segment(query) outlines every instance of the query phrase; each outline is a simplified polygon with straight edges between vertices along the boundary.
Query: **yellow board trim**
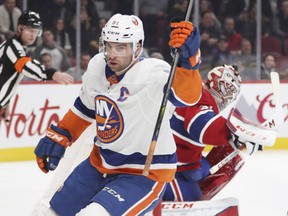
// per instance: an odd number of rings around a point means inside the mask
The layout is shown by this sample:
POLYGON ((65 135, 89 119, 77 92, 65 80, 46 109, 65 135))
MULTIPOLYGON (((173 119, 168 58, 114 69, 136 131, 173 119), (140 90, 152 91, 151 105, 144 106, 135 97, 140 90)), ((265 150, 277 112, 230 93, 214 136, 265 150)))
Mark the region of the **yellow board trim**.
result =
MULTIPOLYGON (((18 161, 35 160, 35 156, 34 151, 35 147, 25 147, 21 148, 14 148, 0 149, 0 162, 7 162, 18 161)), ((288 150, 288 138, 277 138, 276 143, 271 147, 265 147, 264 150, 288 150)), ((207 146, 205 149, 205 151, 207 151, 211 149, 213 147, 211 146, 207 146)))
POLYGON ((35 147, 25 147, 21 148, 14 148, 0 149, 0 162, 7 162, 18 161, 35 160, 35 156, 34 151, 35 147))

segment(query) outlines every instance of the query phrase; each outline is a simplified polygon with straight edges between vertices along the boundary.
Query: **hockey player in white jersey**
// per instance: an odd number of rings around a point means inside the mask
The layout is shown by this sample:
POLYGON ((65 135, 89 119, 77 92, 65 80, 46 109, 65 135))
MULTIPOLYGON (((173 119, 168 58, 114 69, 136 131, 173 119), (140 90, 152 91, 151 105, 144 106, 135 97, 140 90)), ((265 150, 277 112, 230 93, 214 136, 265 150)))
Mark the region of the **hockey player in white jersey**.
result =
MULTIPOLYGON (((104 53, 100 53, 92 58, 83 77, 83 82, 81 90, 73 105, 57 125, 51 125, 47 132, 45 137, 41 139, 35 150, 36 158, 39 168, 46 173, 55 169, 63 156, 66 148, 72 144, 88 126, 96 121, 95 144, 90 156, 74 169, 64 183, 63 187, 56 192, 50 202, 50 213, 67 216, 72 215, 143 215, 153 209, 162 198, 167 183, 173 179, 177 165, 176 149, 169 122, 169 111, 164 115, 155 152, 148 177, 142 174, 157 117, 159 111, 170 69, 169 64, 159 59, 143 59, 139 57, 143 48, 144 34, 141 20, 137 16, 116 14, 110 18, 102 31, 102 37, 104 44, 104 53)), ((193 105, 198 101, 202 93, 202 86, 201 77, 198 71, 200 60, 200 41, 199 32, 191 22, 181 21, 169 24, 172 30, 169 45, 174 48, 180 49, 180 55, 170 93, 167 109, 173 105, 177 107, 193 105)))

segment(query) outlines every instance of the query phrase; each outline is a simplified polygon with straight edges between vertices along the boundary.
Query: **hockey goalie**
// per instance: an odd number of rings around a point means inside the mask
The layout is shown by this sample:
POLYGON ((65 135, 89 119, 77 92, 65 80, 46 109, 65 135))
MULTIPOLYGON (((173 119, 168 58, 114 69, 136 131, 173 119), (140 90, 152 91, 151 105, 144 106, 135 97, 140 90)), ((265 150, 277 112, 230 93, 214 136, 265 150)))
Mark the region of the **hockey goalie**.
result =
POLYGON ((172 202, 199 201, 203 201, 205 207, 201 206, 201 202, 194 202, 192 207, 189 211, 189 215, 193 215, 194 210, 198 211, 197 215, 215 215, 221 212, 221 215, 238 215, 238 208, 237 200, 233 199, 205 202, 205 200, 211 200, 222 188, 226 186, 239 171, 244 164, 244 160, 239 150, 246 150, 245 152, 250 155, 254 153, 258 150, 262 150, 262 144, 267 145, 273 145, 276 138, 277 132, 268 128, 260 128, 261 132, 268 133, 257 137, 253 136, 252 128, 255 131, 259 127, 245 120, 237 110, 232 108, 230 114, 227 118, 220 114, 227 106, 232 107, 231 103, 235 101, 240 93, 241 79, 240 75, 237 70, 237 66, 231 65, 223 65, 225 66, 216 67, 209 71, 207 78, 207 82, 203 84, 204 88, 202 96, 198 103, 193 106, 176 109, 170 122, 173 133, 177 146, 178 166, 176 175, 172 182, 168 184, 166 191, 163 197, 162 212, 165 212, 165 208, 174 208, 170 206, 172 202), (204 157, 203 151, 207 145, 213 145, 212 150, 204 157), (204 214, 199 213, 198 206, 207 210, 204 214))

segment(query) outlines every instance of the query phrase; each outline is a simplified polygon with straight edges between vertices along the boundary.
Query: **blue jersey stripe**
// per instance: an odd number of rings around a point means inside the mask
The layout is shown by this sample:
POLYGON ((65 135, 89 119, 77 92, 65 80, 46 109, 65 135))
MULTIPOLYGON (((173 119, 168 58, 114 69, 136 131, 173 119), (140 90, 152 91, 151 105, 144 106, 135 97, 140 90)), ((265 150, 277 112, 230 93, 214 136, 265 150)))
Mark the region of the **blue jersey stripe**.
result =
POLYGON ((200 111, 200 114, 192 123, 189 129, 190 135, 190 137, 194 140, 198 142, 200 142, 200 138, 201 132, 206 125, 209 120, 215 116, 215 113, 211 111, 208 112, 203 112, 203 114, 202 115, 200 111))
POLYGON ((93 119, 95 118, 95 110, 88 109, 83 103, 80 98, 81 97, 77 97, 74 103, 74 107, 82 113, 89 117, 93 119))
MULTIPOLYGON (((101 155, 107 163, 111 165, 116 167, 118 166, 122 166, 125 164, 131 164, 144 165, 147 157, 146 155, 142 155, 141 153, 137 152, 130 155, 125 155, 118 152, 112 151, 108 149, 104 149, 100 147, 99 146, 99 151, 101 155)), ((171 154, 173 155, 154 155, 153 158, 152 164, 159 164, 163 163, 168 164, 174 164, 177 162, 177 158, 176 153, 171 154)))

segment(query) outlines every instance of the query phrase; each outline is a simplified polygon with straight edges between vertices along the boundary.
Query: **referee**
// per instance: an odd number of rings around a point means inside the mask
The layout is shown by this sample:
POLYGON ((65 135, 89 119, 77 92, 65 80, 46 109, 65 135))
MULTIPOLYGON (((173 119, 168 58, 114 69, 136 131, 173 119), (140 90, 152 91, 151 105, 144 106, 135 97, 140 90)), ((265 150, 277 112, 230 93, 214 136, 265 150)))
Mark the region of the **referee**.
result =
POLYGON ((0 46, 0 121, 2 117, 7 122, 9 114, 9 103, 11 98, 15 93, 20 82, 24 76, 38 81, 45 80, 53 80, 62 84, 69 84, 74 82, 74 78, 66 73, 58 71, 55 69, 47 69, 36 60, 31 58, 26 51, 26 47, 33 44, 35 41, 37 36, 41 36, 42 30, 42 23, 39 14, 32 11, 27 10, 22 13, 18 20, 16 36, 3 42, 0 46))

